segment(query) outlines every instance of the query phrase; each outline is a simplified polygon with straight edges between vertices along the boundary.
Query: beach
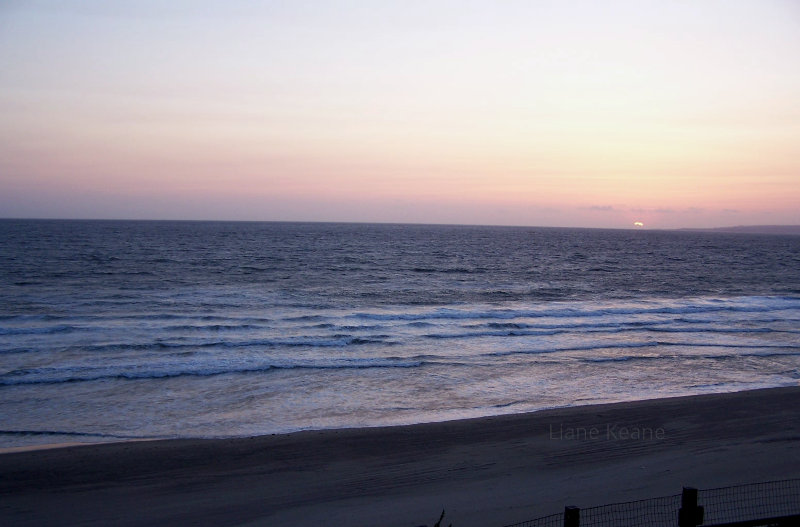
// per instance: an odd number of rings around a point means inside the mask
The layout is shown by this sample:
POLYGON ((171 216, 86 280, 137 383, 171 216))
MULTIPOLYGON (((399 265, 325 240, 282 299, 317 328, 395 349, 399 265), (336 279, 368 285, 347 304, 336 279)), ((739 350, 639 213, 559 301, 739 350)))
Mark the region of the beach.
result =
POLYGON ((800 472, 800 386, 739 392, 554 409, 524 414, 395 427, 312 431, 238 439, 138 441, 13 452, 0 454, 0 523, 11 525, 299 525, 404 526, 433 525, 443 508, 454 527, 501 526, 561 511, 566 504, 584 507, 680 493, 682 486, 708 488, 796 477, 800 472))

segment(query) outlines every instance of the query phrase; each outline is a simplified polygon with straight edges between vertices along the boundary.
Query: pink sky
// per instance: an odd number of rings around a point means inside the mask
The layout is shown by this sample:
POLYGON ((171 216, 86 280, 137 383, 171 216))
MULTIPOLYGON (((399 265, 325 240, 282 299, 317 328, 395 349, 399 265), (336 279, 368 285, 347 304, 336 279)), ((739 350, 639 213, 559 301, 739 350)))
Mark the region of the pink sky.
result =
POLYGON ((0 217, 123 218, 347 221, 629 227, 637 220, 653 228, 726 226, 744 224, 800 224, 800 6, 791 0, 678 2, 622 1, 240 2, 234 8, 221 1, 54 2, 30 0, 0 8, 0 217))

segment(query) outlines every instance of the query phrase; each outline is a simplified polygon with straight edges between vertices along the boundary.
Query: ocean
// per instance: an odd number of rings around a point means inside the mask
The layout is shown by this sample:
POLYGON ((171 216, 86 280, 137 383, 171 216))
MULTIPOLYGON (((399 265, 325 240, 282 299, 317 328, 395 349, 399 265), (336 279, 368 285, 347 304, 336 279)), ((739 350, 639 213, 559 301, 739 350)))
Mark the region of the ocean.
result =
POLYGON ((800 381, 800 236, 670 231, 312 223, 4 220, 0 221, 0 447, 145 438, 250 436, 310 429, 395 425, 523 412, 546 408, 793 385, 800 381))

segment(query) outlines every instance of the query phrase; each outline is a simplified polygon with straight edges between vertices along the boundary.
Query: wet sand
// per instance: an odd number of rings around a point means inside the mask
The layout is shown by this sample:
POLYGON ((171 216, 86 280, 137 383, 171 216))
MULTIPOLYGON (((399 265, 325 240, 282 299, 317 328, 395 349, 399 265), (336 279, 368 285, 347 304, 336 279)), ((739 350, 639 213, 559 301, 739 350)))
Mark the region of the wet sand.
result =
POLYGON ((679 493, 683 485, 707 488, 800 476, 800 387, 557 409, 525 414, 399 427, 319 431, 226 440, 178 440, 114 443, 0 454, 0 525, 141 525, 360 526, 411 527, 435 522, 443 507, 454 527, 501 526, 561 511, 567 503, 584 507, 679 493))

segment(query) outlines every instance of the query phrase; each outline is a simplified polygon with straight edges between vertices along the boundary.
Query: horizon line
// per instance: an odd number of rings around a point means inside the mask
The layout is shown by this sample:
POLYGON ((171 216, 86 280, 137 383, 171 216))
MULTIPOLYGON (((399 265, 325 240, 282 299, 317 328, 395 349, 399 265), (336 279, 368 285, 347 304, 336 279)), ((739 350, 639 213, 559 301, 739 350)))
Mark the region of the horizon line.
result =
POLYGON ((455 223, 418 222, 335 220, 255 220, 233 219, 206 219, 186 218, 176 219, 154 218, 89 218, 29 217, 0 217, 0 221, 49 221, 104 222, 165 222, 206 223, 271 223, 367 225, 399 225, 422 226, 461 227, 487 227, 565 229, 610 230, 651 231, 727 231, 747 233, 755 233, 747 230, 760 229, 771 231, 777 230, 782 232, 762 232, 766 234, 800 234, 800 224, 744 224, 710 227, 649 227, 645 226, 613 227, 579 226, 499 224, 455 223))

